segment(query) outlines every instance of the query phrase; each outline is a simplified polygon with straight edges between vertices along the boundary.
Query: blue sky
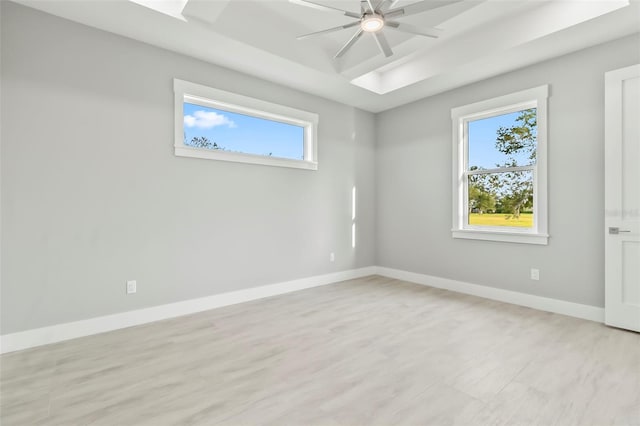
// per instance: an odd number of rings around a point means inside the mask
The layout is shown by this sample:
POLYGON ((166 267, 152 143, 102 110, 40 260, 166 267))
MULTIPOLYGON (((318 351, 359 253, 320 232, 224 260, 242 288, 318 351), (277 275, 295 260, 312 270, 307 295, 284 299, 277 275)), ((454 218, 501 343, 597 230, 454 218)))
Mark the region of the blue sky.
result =
MULTIPOLYGON (((496 164, 503 163, 510 158, 503 154, 496 149, 495 144, 498 127, 509 127, 516 124, 516 119, 521 112, 513 112, 515 113, 506 114, 474 121, 468 123, 469 129, 469 166, 478 166, 487 169, 496 168, 496 164)), ((526 152, 514 156, 519 165, 527 165, 531 163, 526 152)))
POLYGON ((184 103, 184 129, 186 140, 190 141, 193 137, 204 137, 229 151, 233 151, 261 155, 271 155, 275 157, 296 159, 303 160, 303 152, 304 128, 297 126, 267 120, 249 116, 187 103, 184 103))

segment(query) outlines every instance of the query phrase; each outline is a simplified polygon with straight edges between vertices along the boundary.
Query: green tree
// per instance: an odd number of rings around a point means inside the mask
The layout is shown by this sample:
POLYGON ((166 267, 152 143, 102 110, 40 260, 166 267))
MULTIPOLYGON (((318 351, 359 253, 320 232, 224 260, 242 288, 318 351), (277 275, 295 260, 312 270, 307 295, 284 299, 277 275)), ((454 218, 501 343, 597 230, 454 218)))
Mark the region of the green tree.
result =
POLYGON ((510 157, 504 165, 497 165, 502 167, 519 166, 514 154, 526 153, 530 161, 529 165, 535 163, 537 143, 537 110, 534 108, 522 110, 516 119, 516 124, 509 127, 501 127, 497 130, 496 147, 499 151, 510 157))
POLYGON ((185 143, 185 145, 194 147, 199 148, 211 149, 220 150, 225 150, 225 148, 220 146, 215 142, 210 141, 209 139, 203 136, 204 137, 193 137, 190 141, 185 143))
POLYGON ((495 210, 496 200, 494 195, 477 185, 471 184, 469 187, 469 211, 472 212, 476 211, 481 214, 494 211, 495 210))
MULTIPOLYGON (((506 155, 509 159, 497 167, 514 167, 535 164, 537 148, 537 115, 536 108, 520 111, 516 119, 516 123, 512 126, 506 127, 501 127, 497 130, 496 149, 506 155), (518 164, 516 156, 525 154, 529 164, 518 164)), ((533 208, 533 184, 532 173, 528 171, 513 171, 499 174, 501 175, 494 184, 498 197, 497 210, 504 213, 508 213, 512 217, 518 218, 522 211, 533 208)))
MULTIPOLYGON (((492 175, 482 174, 469 175, 468 198, 468 203, 469 213, 477 211, 480 214, 494 211, 496 206, 496 199, 493 182, 496 178, 492 175)), ((482 168, 473 165, 470 170, 479 170, 482 168)))
POLYGON ((500 213, 505 213, 514 218, 519 218, 522 212, 533 207, 533 187, 531 177, 531 172, 527 171, 517 171, 513 172, 508 172, 503 174, 500 179, 501 183, 499 184, 501 193, 498 201, 496 204, 496 211, 500 213))

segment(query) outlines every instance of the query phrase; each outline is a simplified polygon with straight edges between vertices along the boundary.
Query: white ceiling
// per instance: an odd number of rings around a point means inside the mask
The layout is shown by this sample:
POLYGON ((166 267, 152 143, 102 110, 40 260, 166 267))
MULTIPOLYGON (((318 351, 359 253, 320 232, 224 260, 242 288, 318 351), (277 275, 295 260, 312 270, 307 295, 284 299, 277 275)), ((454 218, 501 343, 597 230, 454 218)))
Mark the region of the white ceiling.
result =
MULTIPOLYGON (((298 5, 285 0, 134 0, 85 1, 67 0, 13 0, 21 4, 97 28, 128 37, 373 112, 381 111, 534 63, 640 31, 640 0, 465 0, 444 5, 437 9, 397 20, 422 27, 437 27, 443 31, 438 39, 407 35, 384 28, 394 54, 385 59, 370 35, 365 34, 344 57, 334 61, 335 52, 353 35, 354 28, 298 41, 296 36, 351 22, 353 18, 298 5)), ((359 0, 313 0, 319 3, 358 12, 360 8, 359 0)), ((407 5, 419 0, 400 0, 395 7, 407 5)))

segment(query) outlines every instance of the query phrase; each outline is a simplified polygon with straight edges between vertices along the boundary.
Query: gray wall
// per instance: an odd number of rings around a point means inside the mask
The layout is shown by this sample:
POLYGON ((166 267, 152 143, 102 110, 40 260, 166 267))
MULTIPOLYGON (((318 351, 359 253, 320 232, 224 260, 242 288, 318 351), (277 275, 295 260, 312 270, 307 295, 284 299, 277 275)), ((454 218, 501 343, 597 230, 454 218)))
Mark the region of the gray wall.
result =
POLYGON ((3 1, 2 8, 2 168, 2 334, 278 282, 366 266, 374 265, 374 116, 369 113, 260 80, 138 42, 93 29, 3 1), (173 153, 173 81, 174 77, 319 113, 319 168, 318 172, 176 157, 173 153), (351 188, 358 185, 359 237, 356 251, 351 248, 351 188), (138 280, 138 294, 125 296, 125 280, 138 280), (336 253, 335 263, 328 262, 331 251, 336 253))
POLYGON ((377 118, 376 203, 377 265, 596 306, 604 305, 604 144, 604 72, 640 62, 640 41, 636 35, 575 53, 464 87, 379 114, 377 118), (455 239, 451 238, 451 187, 452 165, 451 108, 537 86, 550 83, 549 116, 549 246, 539 246, 455 239), (540 281, 531 281, 528 274, 531 267, 540 268, 540 281))
POLYGON ((373 264, 593 305, 603 306, 603 72, 640 61, 637 36, 599 46, 407 105, 375 116, 362 111, 2 1, 1 149, 2 243, 1 330, 3 334, 373 264), (536 246, 451 239, 451 143, 450 108, 547 83, 551 85, 549 128, 550 202, 550 245, 536 246), (319 113, 319 170, 315 172, 175 157, 173 153, 173 81, 174 77, 319 113), (359 238, 356 250, 351 250, 351 186, 358 186, 359 238), (124 292, 126 279, 138 279, 138 294, 127 297, 124 292), (541 280, 535 283, 528 278, 530 266, 540 268, 541 280), (334 264, 327 259, 330 251, 337 253, 334 264))

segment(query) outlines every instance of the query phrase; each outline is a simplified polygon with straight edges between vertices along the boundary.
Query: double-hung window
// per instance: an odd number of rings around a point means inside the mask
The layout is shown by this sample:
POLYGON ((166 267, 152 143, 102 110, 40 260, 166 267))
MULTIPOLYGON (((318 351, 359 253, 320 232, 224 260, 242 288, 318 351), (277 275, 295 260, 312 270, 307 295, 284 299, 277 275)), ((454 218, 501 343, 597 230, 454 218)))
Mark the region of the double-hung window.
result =
POLYGON ((313 113, 176 79, 174 79, 175 107, 175 138, 174 149, 175 155, 180 156, 316 170, 317 168, 317 135, 318 115, 313 113))
POLYGON ((547 228, 547 109, 548 85, 535 88, 452 109, 453 133, 453 237, 533 244, 547 244, 548 239, 547 228))

